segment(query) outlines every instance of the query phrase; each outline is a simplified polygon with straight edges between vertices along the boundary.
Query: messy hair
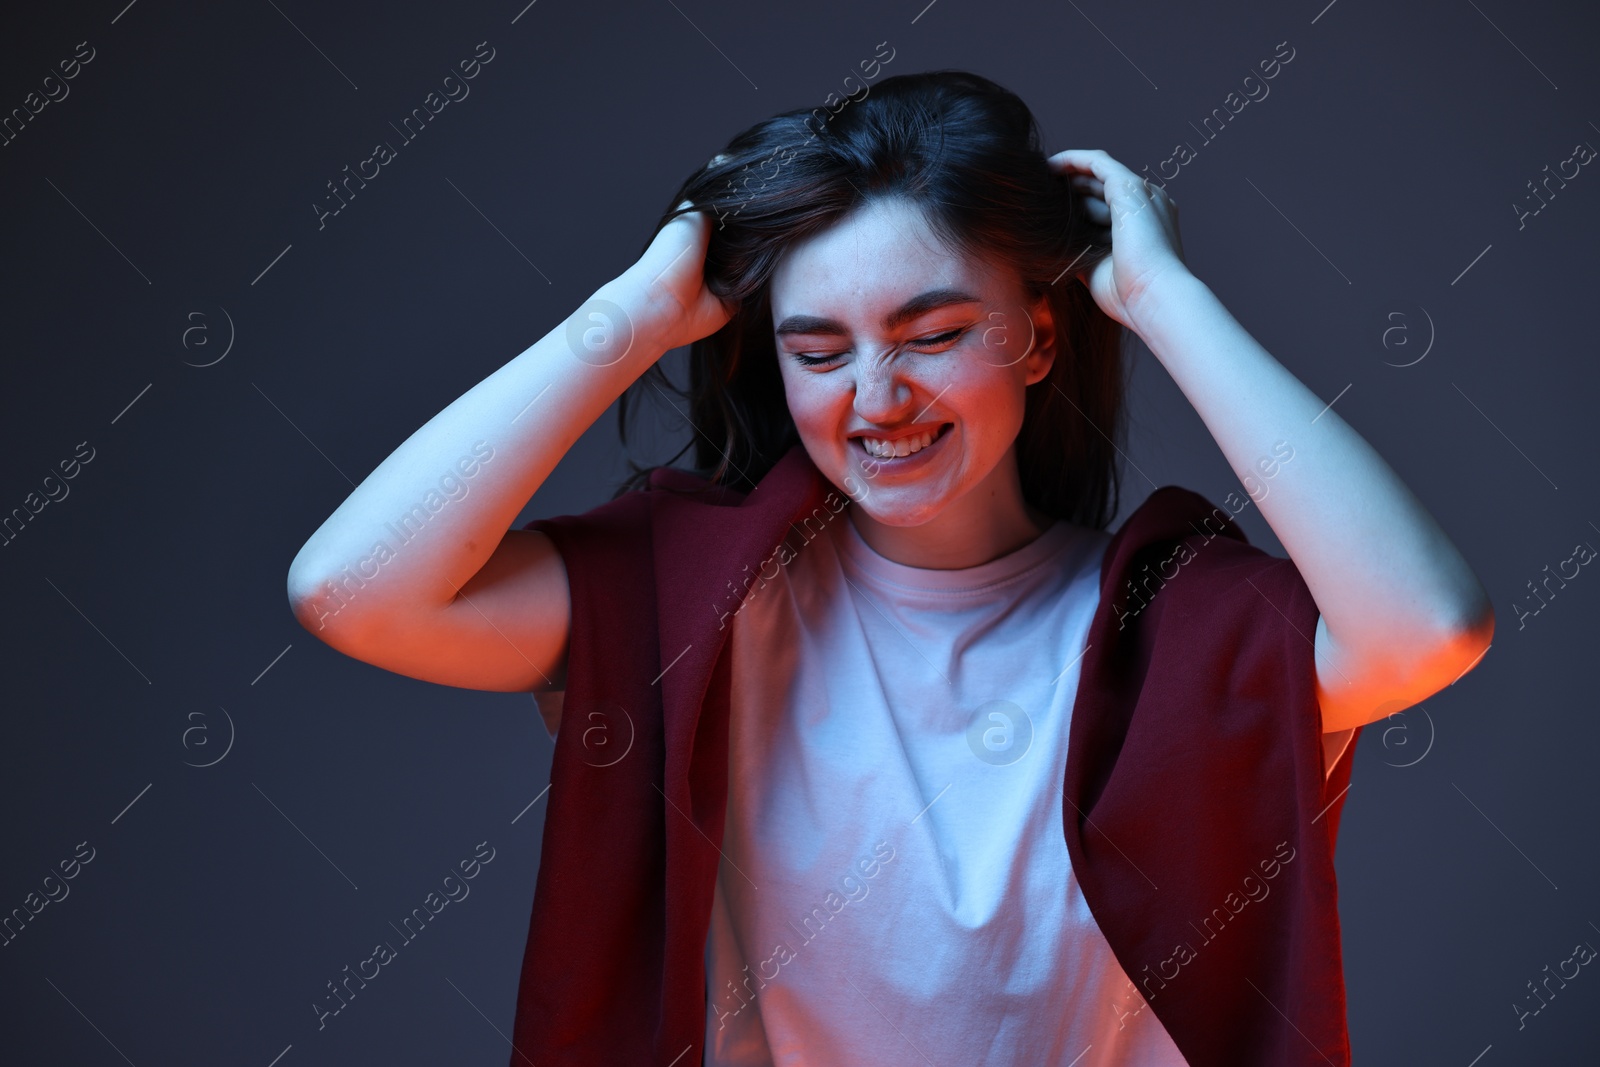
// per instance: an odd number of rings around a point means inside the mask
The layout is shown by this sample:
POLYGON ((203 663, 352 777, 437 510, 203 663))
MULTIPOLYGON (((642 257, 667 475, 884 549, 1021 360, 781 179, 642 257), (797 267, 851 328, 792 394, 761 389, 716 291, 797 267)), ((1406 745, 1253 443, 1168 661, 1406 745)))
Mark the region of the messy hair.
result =
MULTIPOLYGON (((1103 312, 1076 277, 1110 252, 1077 191, 1045 159, 1036 118, 1018 96, 987 78, 955 69, 891 76, 836 109, 790 110, 755 124, 735 137, 673 194, 655 232, 684 211, 703 210, 712 223, 704 270, 706 287, 738 310, 720 330, 689 345, 689 386, 676 388, 657 361, 622 394, 619 434, 626 451, 630 395, 651 383, 686 400, 694 432, 665 467, 693 448, 693 471, 712 485, 749 492, 800 438, 789 413, 773 335, 769 288, 776 264, 790 247, 836 224, 867 202, 899 197, 920 209, 939 238, 958 253, 1017 271, 1029 299, 1046 298, 1056 326, 1057 353, 1048 375, 1027 388, 1016 453, 1023 499, 1043 514, 1104 530, 1117 512, 1119 484, 1117 458, 1125 434, 1123 326, 1103 312)), ((645 486, 654 467, 637 467, 629 457, 630 474, 616 495, 645 486)))

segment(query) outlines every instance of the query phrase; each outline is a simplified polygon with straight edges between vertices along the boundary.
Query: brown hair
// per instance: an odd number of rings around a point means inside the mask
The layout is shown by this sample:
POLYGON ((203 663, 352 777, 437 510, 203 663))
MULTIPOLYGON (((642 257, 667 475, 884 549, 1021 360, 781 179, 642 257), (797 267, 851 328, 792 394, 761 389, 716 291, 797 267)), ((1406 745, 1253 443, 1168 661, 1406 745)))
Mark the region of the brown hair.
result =
MULTIPOLYGON (((1059 284, 1069 267, 1084 271, 1110 252, 1076 190, 1046 162, 1035 117, 1019 97, 989 79, 965 71, 945 70, 889 77, 833 110, 785 111, 740 133, 702 170, 688 178, 669 202, 705 211, 713 223, 704 268, 707 287, 739 308, 722 330, 689 346, 690 386, 678 390, 656 362, 620 397, 619 432, 626 451, 629 395, 651 381, 687 400, 694 434, 672 460, 692 446, 695 472, 715 485, 748 492, 800 438, 788 410, 773 337, 769 284, 779 257, 795 243, 828 228, 868 201, 899 196, 923 210, 934 232, 958 252, 1016 270, 1029 297, 1045 296, 1057 328, 1057 354, 1048 376, 1028 388, 1016 455, 1024 499, 1045 514, 1103 530, 1117 513, 1120 475, 1116 460, 1125 434, 1123 327, 1103 312, 1076 277, 1059 284)), ((615 495, 644 487, 653 468, 639 468, 628 458, 631 474, 615 495)), ((680 212, 665 211, 656 232, 680 212)))

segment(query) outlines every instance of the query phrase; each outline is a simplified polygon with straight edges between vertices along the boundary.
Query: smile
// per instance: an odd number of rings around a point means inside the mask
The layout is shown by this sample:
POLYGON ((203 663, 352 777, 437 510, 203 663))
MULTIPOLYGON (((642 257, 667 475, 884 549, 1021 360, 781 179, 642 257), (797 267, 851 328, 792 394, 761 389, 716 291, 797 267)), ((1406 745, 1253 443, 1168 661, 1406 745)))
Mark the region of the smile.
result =
POLYGON ((897 466, 915 457, 920 458, 926 453, 931 453, 938 450, 936 446, 946 437, 953 424, 945 423, 935 431, 928 431, 891 441, 865 436, 854 437, 851 442, 869 458, 886 465, 897 466))

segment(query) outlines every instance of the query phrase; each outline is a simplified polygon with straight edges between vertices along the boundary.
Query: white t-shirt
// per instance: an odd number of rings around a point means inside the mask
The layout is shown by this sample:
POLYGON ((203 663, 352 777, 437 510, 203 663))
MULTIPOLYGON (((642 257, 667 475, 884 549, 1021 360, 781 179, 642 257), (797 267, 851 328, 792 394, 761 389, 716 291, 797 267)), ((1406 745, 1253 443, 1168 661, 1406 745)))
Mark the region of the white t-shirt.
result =
POLYGON ((1114 956, 1081 895, 1064 842, 1062 789, 1071 714, 1089 626, 1098 605, 1101 562, 1110 533, 1059 521, 1022 549, 976 567, 944 571, 903 566, 878 555, 860 536, 846 510, 836 516, 732 616, 729 808, 707 942, 707 1066, 976 1064, 1039 1067, 1181 1067, 1186 1061, 1114 956))

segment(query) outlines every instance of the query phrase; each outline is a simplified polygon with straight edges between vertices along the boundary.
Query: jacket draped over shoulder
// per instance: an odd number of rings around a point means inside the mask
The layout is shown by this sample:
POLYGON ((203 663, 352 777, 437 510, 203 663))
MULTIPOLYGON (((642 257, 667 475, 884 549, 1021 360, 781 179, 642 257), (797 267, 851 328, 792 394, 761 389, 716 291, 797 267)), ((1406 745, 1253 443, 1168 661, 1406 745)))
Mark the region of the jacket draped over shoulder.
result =
MULTIPOLYGON (((1350 1059, 1333 847, 1354 758, 1342 758, 1327 778, 1313 657, 1318 608, 1294 564, 1249 544, 1227 512, 1187 489, 1169 485, 1155 491, 1114 533, 1102 563, 1101 599, 1091 624, 1070 726, 1063 796, 1066 847, 1088 906, 1120 963, 1192 1067, 1349 1065, 1350 1059)), ((583 513, 527 522, 551 538, 566 564, 572 604, 566 688, 553 760, 536 887, 517 999, 510 1063, 699 1065, 706 1018, 704 956, 727 799, 730 657, 723 654, 744 585, 803 544, 848 504, 796 444, 747 496, 665 468, 649 485, 583 513)))

